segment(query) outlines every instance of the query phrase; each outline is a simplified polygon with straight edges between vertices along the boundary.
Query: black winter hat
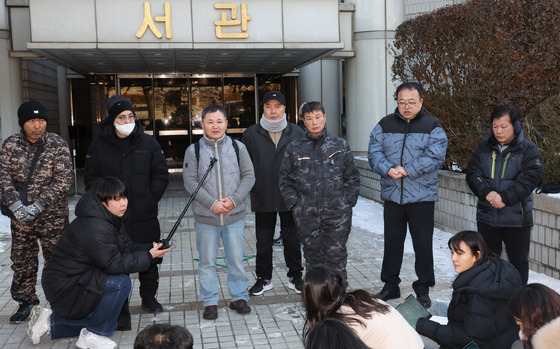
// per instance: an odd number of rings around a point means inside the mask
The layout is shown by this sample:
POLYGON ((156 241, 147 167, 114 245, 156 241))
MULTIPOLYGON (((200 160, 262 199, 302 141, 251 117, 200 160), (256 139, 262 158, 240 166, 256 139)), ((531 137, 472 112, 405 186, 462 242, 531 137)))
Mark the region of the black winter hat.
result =
POLYGON ((270 100, 276 100, 280 102, 281 104, 285 106, 286 105, 284 96, 281 92, 277 91, 268 91, 264 96, 262 104, 264 105, 266 103, 270 100))
POLYGON ((113 120, 114 120, 117 115, 126 110, 129 110, 135 113, 134 108, 132 104, 128 98, 119 95, 115 95, 107 100, 106 104, 106 108, 108 113, 108 117, 113 120))
POLYGON ((23 126, 27 121, 38 118, 39 119, 44 119, 48 124, 49 118, 47 112, 44 106, 40 102, 33 100, 22 103, 18 109, 18 122, 21 128, 23 128, 23 126))

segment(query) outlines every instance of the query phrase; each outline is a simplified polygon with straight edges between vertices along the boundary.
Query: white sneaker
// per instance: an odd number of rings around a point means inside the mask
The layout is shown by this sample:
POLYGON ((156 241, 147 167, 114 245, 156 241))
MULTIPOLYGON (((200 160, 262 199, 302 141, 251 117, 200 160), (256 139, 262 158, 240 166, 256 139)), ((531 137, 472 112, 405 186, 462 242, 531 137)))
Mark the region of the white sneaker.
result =
POLYGON ((112 349, 116 348, 116 343, 110 339, 106 337, 95 334, 91 332, 85 333, 86 328, 83 328, 80 333, 79 339, 76 343, 76 347, 83 349, 112 349))
POLYGON ((47 306, 41 309, 41 307, 37 305, 33 307, 30 315, 30 319, 27 326, 27 332, 33 344, 36 345, 40 343, 40 340, 43 335, 50 332, 50 315, 52 314, 52 310, 47 306))

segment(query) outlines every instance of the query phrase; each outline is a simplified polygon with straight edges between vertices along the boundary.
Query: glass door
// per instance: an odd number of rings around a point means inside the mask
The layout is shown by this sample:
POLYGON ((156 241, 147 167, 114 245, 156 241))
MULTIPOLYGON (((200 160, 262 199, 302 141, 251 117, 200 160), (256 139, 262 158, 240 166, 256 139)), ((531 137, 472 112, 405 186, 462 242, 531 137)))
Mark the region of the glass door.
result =
POLYGON ((194 75, 190 80, 190 110, 191 114, 190 119, 190 126, 192 131, 191 142, 196 142, 202 137, 203 133, 201 125, 201 116, 203 109, 213 103, 223 106, 223 81, 221 77, 208 77, 205 75, 198 76, 194 75))
POLYGON ((154 135, 162 147, 166 157, 167 165, 171 168, 181 168, 185 150, 190 143, 190 139, 191 133, 189 119, 189 99, 188 78, 184 77, 174 77, 172 78, 155 76, 153 85, 154 105, 154 135))

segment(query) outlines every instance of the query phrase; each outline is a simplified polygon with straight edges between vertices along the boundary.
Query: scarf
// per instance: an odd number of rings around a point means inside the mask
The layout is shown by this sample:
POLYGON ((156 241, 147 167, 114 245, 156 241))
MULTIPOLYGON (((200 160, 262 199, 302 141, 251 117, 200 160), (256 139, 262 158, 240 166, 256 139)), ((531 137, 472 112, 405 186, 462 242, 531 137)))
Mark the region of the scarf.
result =
POLYGON ((262 127, 266 130, 270 132, 279 132, 286 128, 287 124, 286 114, 284 114, 282 118, 277 120, 270 120, 266 118, 263 114, 260 120, 260 123, 262 127))

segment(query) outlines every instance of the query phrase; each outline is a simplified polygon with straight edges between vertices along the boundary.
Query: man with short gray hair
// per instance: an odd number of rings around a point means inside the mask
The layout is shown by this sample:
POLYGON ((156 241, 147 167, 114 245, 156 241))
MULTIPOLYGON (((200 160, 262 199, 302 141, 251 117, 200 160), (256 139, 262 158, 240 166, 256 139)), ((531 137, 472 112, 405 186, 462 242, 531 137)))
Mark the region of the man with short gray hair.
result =
POLYGON ((219 283, 216 264, 217 250, 222 239, 228 274, 227 283, 231 299, 230 308, 240 314, 250 313, 251 309, 247 304, 249 297, 247 290, 249 283, 243 264, 244 236, 244 218, 246 214, 246 207, 244 201, 254 183, 254 170, 250 157, 244 145, 226 135, 226 131, 228 123, 226 113, 220 105, 212 104, 203 110, 201 123, 204 133, 198 144, 192 143, 185 152, 183 171, 184 186, 187 192, 194 196, 197 187, 208 169, 212 169, 196 195, 193 204, 197 248, 199 255, 198 273, 200 286, 200 298, 204 306, 203 318, 209 320, 217 319, 218 311, 219 283), (217 159, 215 166, 212 167, 213 159, 217 159))

